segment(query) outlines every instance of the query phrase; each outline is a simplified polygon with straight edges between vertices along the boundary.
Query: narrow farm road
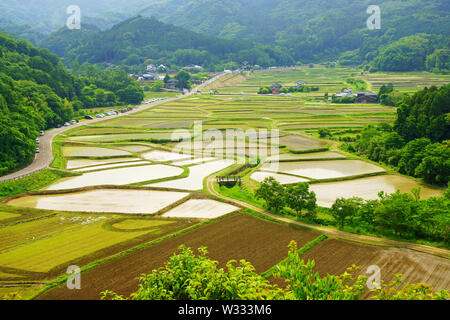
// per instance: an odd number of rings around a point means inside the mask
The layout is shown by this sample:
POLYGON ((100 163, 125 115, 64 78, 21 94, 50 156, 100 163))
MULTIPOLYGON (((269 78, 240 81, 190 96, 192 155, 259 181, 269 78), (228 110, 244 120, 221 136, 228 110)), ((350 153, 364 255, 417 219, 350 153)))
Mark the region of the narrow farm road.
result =
MULTIPOLYGON (((52 147, 52 143, 55 136, 71 129, 82 126, 92 124, 111 119, 112 117, 82 121, 77 124, 66 127, 50 129, 51 130, 46 131, 44 136, 39 137, 40 143, 39 142, 40 153, 35 154, 34 161, 26 167, 18 171, 0 177, 0 182, 2 182, 17 179, 34 173, 49 167, 54 160, 52 147)), ((154 102, 143 106, 126 113, 113 116, 115 118, 124 116, 144 110, 166 102, 173 101, 192 95, 192 94, 224 76, 226 73, 221 73, 216 76, 206 81, 192 90, 188 94, 173 98, 154 102)))
POLYGON ((340 239, 364 244, 389 246, 409 249, 442 257, 448 259, 450 258, 450 251, 446 249, 425 245, 406 242, 387 239, 364 235, 355 234, 328 227, 313 225, 278 216, 270 213, 265 210, 245 202, 225 196, 216 191, 214 187, 214 183, 216 179, 217 174, 208 177, 206 184, 208 192, 215 196, 255 211, 276 220, 304 227, 321 232, 331 237, 338 238, 340 239))

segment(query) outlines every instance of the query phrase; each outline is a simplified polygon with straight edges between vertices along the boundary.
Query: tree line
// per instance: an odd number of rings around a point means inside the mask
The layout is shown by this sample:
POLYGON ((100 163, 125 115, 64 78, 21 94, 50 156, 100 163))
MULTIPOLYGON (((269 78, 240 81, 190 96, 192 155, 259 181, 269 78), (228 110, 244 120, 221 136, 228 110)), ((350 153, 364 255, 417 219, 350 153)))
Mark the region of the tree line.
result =
POLYGON ((34 156, 36 145, 35 139, 39 136, 39 131, 51 128, 70 120, 82 108, 134 103, 140 103, 143 97, 143 93, 137 82, 129 77, 123 70, 100 70, 93 66, 84 66, 76 68, 75 73, 70 73, 60 61, 58 57, 46 49, 38 49, 26 40, 18 39, 0 32, 0 142, 0 176, 27 165, 31 162, 34 156))
MULTIPOLYGON (((449 244, 449 230, 450 222, 448 212, 450 212, 450 187, 442 197, 434 197, 424 200, 420 199, 420 189, 413 189, 410 194, 398 191, 389 195, 381 191, 377 200, 365 200, 355 197, 348 199, 342 198, 336 199, 331 208, 327 211, 333 218, 333 224, 341 229, 348 228, 352 231, 359 231, 409 239, 424 239, 449 244)), ((283 186, 272 177, 268 177, 260 185, 255 193, 255 197, 264 200, 267 209, 276 214, 283 213, 298 216, 311 222, 322 223, 327 223, 317 217, 318 206, 315 193, 309 190, 309 184, 305 182, 292 185, 283 186)))
MULTIPOLYGON (((450 180, 450 146, 449 142, 450 136, 450 84, 438 88, 436 87, 425 88, 408 97, 403 97, 397 109, 397 117, 393 126, 383 122, 377 126, 370 125, 363 129, 355 142, 343 145, 344 150, 356 152, 372 160, 390 165, 401 173, 411 176, 421 178, 428 183, 440 185, 447 185, 450 180)), ((385 99, 390 95, 383 94, 381 99, 385 99)), ((388 87, 384 92, 392 90, 388 87)))

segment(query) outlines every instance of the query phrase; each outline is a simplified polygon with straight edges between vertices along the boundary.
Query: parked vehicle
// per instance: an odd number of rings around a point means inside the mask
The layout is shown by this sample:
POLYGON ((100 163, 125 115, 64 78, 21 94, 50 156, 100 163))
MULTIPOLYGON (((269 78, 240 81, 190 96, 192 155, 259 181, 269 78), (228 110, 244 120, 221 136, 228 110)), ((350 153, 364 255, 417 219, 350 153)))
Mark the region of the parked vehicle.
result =
POLYGON ((40 132, 40 136, 44 136, 44 131, 41 130, 40 132))
POLYGON ((73 120, 72 119, 71 124, 76 124, 77 122, 77 120, 73 120))
POLYGON ((85 119, 90 120, 95 119, 91 116, 87 115, 86 117, 85 115, 85 119))
POLYGON ((39 144, 40 142, 40 141, 37 137, 36 139, 36 144, 39 144))
POLYGON ((38 147, 36 147, 36 153, 40 153, 40 148, 38 147))
POLYGON ((70 123, 67 122, 63 125, 66 126, 70 126, 70 123))
POLYGON ((61 128, 63 126, 61 124, 57 124, 56 126, 57 128, 61 128))

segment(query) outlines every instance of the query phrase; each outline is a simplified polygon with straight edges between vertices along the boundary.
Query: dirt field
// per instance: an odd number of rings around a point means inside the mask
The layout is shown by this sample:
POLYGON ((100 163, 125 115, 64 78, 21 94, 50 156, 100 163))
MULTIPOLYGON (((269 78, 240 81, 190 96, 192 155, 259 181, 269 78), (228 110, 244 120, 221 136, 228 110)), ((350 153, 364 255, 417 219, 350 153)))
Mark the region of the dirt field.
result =
POLYGON ((322 276, 328 274, 341 274, 350 266, 354 264, 360 267, 360 273, 365 275, 368 266, 373 265, 377 265, 381 270, 381 279, 386 283, 394 280, 396 272, 405 275, 405 280, 414 283, 427 283, 437 290, 450 289, 450 260, 429 255, 405 249, 373 247, 356 244, 333 239, 329 239, 319 244, 304 254, 303 258, 305 261, 309 259, 315 260, 316 264, 315 269, 322 276))
POLYGON ((143 273, 148 273, 164 264, 177 249, 182 244, 195 248, 207 245, 210 257, 219 261, 222 268, 229 259, 245 259, 251 262, 255 267, 257 272, 263 272, 286 257, 288 243, 292 240, 296 240, 301 246, 317 237, 317 233, 305 230, 299 230, 268 222, 243 214, 238 214, 205 226, 142 250, 137 251, 88 271, 81 276, 81 290, 68 290, 64 285, 56 288, 39 297, 38 299, 99 299, 101 292, 107 289, 126 295, 136 290, 138 283, 136 277, 143 273))

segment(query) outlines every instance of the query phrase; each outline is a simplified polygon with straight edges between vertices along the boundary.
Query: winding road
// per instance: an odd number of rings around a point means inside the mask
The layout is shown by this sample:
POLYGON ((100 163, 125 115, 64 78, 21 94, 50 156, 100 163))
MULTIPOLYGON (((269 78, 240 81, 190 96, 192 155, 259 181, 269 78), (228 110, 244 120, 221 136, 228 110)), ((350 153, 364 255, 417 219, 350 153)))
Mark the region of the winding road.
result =
POLYGON ((52 143, 55 136, 71 129, 82 126, 96 123, 114 118, 120 117, 144 110, 169 101, 174 101, 191 95, 195 92, 209 85, 213 82, 227 74, 225 73, 221 73, 206 81, 192 90, 187 94, 177 97, 158 101, 142 106, 125 113, 110 117, 90 120, 83 120, 77 124, 66 127, 56 128, 46 131, 44 136, 39 137, 40 143, 39 142, 40 153, 35 154, 34 160, 26 167, 18 171, 0 177, 0 183, 6 181, 18 179, 31 174, 35 173, 44 169, 49 168, 54 159, 53 154, 52 143))

